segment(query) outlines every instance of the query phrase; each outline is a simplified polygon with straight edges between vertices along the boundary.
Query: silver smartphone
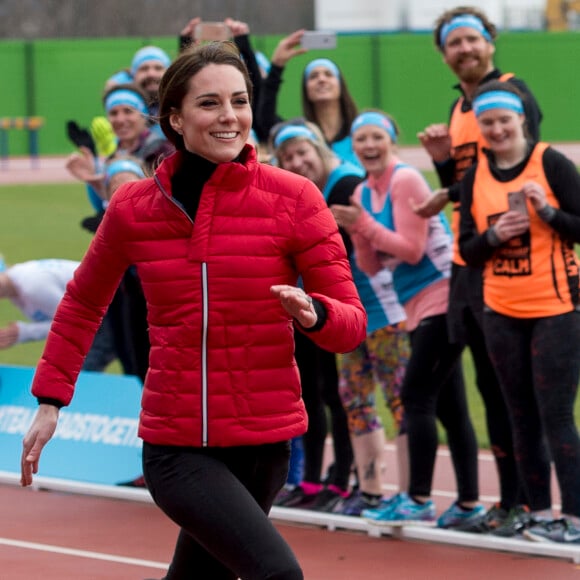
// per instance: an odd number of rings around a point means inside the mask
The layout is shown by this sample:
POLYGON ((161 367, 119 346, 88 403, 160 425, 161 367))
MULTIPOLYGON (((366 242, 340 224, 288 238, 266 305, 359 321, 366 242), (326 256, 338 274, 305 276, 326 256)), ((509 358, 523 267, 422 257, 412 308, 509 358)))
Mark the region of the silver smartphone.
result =
POLYGON ((309 50, 322 49, 335 49, 337 45, 337 41, 336 32, 330 31, 304 31, 301 41, 301 47, 309 50))
POLYGON ((202 22, 197 24, 194 30, 194 39, 201 42, 216 41, 225 41, 231 39, 232 37, 231 29, 222 22, 202 22))
POLYGON ((510 210, 518 212, 528 216, 528 211, 526 201, 526 197, 523 191, 518 191, 514 192, 508 192, 508 206, 510 210))

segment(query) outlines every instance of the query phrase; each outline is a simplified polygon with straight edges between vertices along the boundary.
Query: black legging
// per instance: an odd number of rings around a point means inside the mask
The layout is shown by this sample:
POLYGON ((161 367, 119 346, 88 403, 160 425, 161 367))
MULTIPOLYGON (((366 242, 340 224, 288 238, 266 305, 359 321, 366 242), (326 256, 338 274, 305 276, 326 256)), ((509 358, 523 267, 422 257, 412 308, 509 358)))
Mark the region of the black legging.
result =
POLYGON ((289 455, 289 444, 285 442, 270 445, 224 448, 191 448, 143 444, 143 465, 147 486, 155 502, 181 529, 166 580, 189 580, 193 578, 206 578, 214 580, 303 580, 304 576, 294 554, 267 516, 274 498, 286 480, 289 455))
POLYGON ((554 461, 561 494, 563 514, 580 517, 580 439, 574 417, 574 404, 578 390, 580 371, 580 312, 571 312, 563 315, 531 319, 517 319, 486 310, 484 317, 484 329, 489 353, 498 374, 512 420, 517 463, 528 495, 530 507, 534 512, 551 508, 550 459, 554 461))
POLYGON ((479 494, 478 488, 477 443, 469 415, 461 367, 459 361, 461 346, 448 342, 446 317, 444 314, 423 319, 417 328, 411 332, 411 357, 408 364, 402 390, 402 399, 406 417, 409 449, 410 476, 409 493, 411 497, 430 496, 438 442, 436 418, 439 418, 446 432, 455 473, 459 502, 477 501, 479 494))
POLYGON ((497 468, 500 492, 500 504, 502 508, 508 510, 519 504, 528 503, 518 470, 515 457, 512 428, 507 405, 496 373, 488 353, 482 328, 470 312, 466 312, 466 323, 468 335, 468 342, 474 366, 476 378, 476 384, 484 404, 487 430, 491 448, 497 468))
POLYGON ((338 386, 338 375, 336 363, 336 355, 320 348, 307 337, 297 331, 295 335, 296 348, 295 355, 301 378, 302 394, 308 416, 309 424, 307 432, 303 435, 304 459, 304 482, 319 483, 321 479, 325 443, 328 430, 328 419, 325 408, 329 408, 331 432, 334 452, 334 463, 331 476, 328 483, 347 490, 353 459, 347 416, 339 395, 338 386))
POLYGON ((483 297, 482 274, 480 269, 453 264, 450 285, 450 300, 447 319, 451 340, 468 346, 473 360, 476 384, 484 404, 487 431, 498 474, 501 507, 508 510, 519 504, 528 503, 519 475, 514 452, 512 430, 509 414, 496 372, 489 357, 483 331, 483 297))

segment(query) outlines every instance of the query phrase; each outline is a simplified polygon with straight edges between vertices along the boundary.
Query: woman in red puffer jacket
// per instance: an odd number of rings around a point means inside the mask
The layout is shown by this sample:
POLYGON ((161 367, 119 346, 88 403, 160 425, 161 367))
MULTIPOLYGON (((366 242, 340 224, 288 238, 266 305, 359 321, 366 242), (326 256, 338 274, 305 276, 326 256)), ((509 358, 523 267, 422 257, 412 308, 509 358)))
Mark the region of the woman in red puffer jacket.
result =
POLYGON ((208 579, 227 578, 297 580, 304 578, 300 566, 267 517, 274 498, 286 479, 290 439, 305 432, 307 423, 294 356, 294 332, 304 332, 322 348, 340 353, 355 349, 366 336, 366 316, 353 282, 343 243, 334 220, 317 188, 309 180, 257 162, 254 149, 246 144, 251 124, 251 85, 244 65, 231 43, 211 43, 182 54, 165 73, 160 88, 160 124, 178 152, 163 162, 154 177, 122 186, 113 196, 103 221, 58 310, 31 389, 41 405, 23 444, 22 485, 31 484, 42 449, 56 428, 59 408, 69 403, 87 349, 125 269, 135 263, 146 296, 151 347, 149 368, 144 387, 140 422, 145 480, 157 505, 182 528, 167 580, 193 577, 200 569, 208 579), (296 284, 301 276, 303 289, 296 284))

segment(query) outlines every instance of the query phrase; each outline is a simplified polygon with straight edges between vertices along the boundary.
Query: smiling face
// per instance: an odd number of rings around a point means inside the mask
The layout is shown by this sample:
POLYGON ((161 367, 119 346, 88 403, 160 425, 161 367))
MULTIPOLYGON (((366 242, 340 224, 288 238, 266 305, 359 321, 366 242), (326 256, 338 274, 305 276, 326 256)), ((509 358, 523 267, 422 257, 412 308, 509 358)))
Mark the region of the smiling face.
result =
POLYGON ((383 173, 387 167, 389 162, 393 146, 392 140, 386 130, 374 125, 364 125, 355 131, 352 137, 353 149, 364 168, 370 175, 377 176, 383 173))
POLYGON ((249 96, 244 77, 234 66, 218 64, 208 64, 190 79, 188 91, 184 97, 179 111, 174 111, 170 116, 171 127, 183 136, 185 148, 215 163, 228 162, 237 157, 247 141, 252 123, 252 115, 249 96))
POLYGON ((489 146, 495 154, 497 158, 509 158, 520 153, 526 149, 526 140, 524 128, 525 116, 509 109, 495 108, 482 112, 477 118, 478 124, 483 137, 485 138, 489 146))
POLYGON ((145 117, 136 108, 123 104, 119 104, 110 108, 107 113, 107 117, 115 134, 119 141, 119 148, 131 150, 141 135, 147 128, 147 122, 145 117))
POLYGON ((324 66, 318 66, 311 70, 306 80, 306 93, 308 100, 315 104, 326 101, 338 101, 340 98, 340 84, 339 80, 333 72, 324 66))
POLYGON ((163 63, 157 60, 149 60, 142 63, 134 73, 134 83, 138 86, 150 96, 150 97, 155 99, 157 97, 160 81, 166 69, 163 63))
POLYGON ((309 179, 313 182, 320 188, 324 186, 327 177, 324 163, 317 150, 311 142, 303 138, 295 138, 284 143, 277 155, 280 166, 284 169, 300 175, 309 179))
POLYGON ((443 60, 451 69, 460 80, 468 84, 477 83, 487 74, 493 70, 493 55, 495 51, 495 45, 484 38, 481 33, 470 27, 459 27, 449 33, 443 47, 443 60))

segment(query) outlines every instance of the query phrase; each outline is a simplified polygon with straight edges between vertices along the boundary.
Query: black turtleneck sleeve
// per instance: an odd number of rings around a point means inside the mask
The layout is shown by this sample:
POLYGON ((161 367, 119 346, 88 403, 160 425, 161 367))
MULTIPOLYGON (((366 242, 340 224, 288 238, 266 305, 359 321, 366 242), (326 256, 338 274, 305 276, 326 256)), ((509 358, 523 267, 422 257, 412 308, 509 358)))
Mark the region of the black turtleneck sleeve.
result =
POLYGON ((175 200, 179 202, 192 220, 195 220, 195 216, 198 208, 201 195, 204 186, 218 166, 204 158, 190 152, 184 151, 183 160, 180 167, 176 171, 171 179, 172 189, 172 194, 175 200))

